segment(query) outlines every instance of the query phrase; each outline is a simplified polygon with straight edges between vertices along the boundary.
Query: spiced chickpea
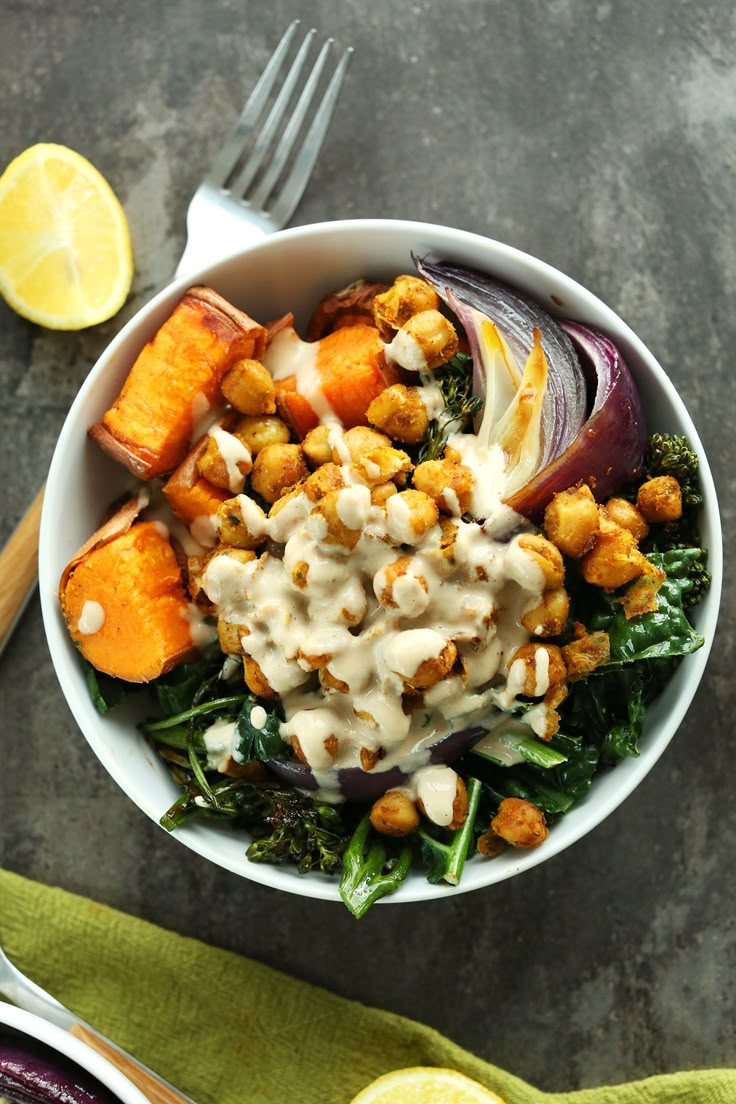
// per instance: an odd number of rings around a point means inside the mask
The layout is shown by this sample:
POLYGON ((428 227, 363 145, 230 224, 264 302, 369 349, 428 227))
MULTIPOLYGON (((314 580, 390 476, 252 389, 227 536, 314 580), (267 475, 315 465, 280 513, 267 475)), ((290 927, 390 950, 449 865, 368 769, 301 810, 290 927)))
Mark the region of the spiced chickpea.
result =
POLYGON ((591 490, 586 484, 556 493, 545 510, 543 528, 548 537, 564 555, 574 558, 579 558, 592 547, 599 529, 599 518, 598 507, 591 490))
POLYGON ((272 689, 261 668, 257 661, 250 656, 246 654, 243 656, 244 676, 244 680, 250 691, 257 697, 267 700, 277 700, 278 694, 272 689))
POLYGON ((384 434, 367 426, 356 426, 343 433, 341 441, 332 447, 332 461, 338 465, 344 463, 348 453, 352 462, 356 463, 373 450, 391 445, 391 439, 384 434))
POLYGON ((391 345, 391 355, 405 368, 410 371, 432 371, 452 358, 458 351, 459 341, 454 327, 450 321, 437 310, 431 309, 415 315, 401 327, 391 345))
POLYGON ((329 441, 330 428, 326 425, 319 425, 308 432, 302 443, 303 450, 311 466, 315 468, 332 461, 332 447, 329 441))
POLYGON ((244 625, 237 623, 228 621, 221 617, 217 621, 218 640, 220 648, 223 653, 227 655, 243 655, 242 637, 244 630, 244 625))
POLYGON ((432 498, 420 490, 408 489, 391 496, 386 503, 387 529, 389 536, 398 543, 415 545, 437 524, 439 516, 438 508, 432 498))
POLYGON ((642 574, 648 562, 638 549, 637 543, 631 532, 616 525, 603 508, 599 510, 600 520, 600 529, 593 548, 581 558, 581 573, 587 582, 611 591, 623 585, 642 574))
POLYGON ((528 643, 520 647, 512 654, 509 664, 509 684, 513 683, 514 689, 518 686, 516 692, 531 697, 541 697, 553 686, 563 683, 567 675, 567 670, 560 647, 550 644, 528 643))
POLYGON ((318 467, 306 480, 303 489, 310 501, 317 502, 331 491, 340 489, 346 485, 340 467, 330 461, 318 467))
POLYGON ((637 507, 647 522, 662 523, 677 520, 682 516, 682 494, 680 485, 675 477, 663 475, 651 479, 641 485, 637 494, 637 507))
POLYGON ((292 444, 271 444, 258 451, 251 475, 251 485, 254 491, 271 504, 277 501, 287 489, 306 479, 310 474, 300 445, 292 444))
POLYGON ((274 414, 276 410, 274 383, 270 373, 258 360, 245 359, 236 362, 224 375, 220 387, 223 395, 237 411, 246 415, 274 414))
POLYGON ((396 331, 414 315, 424 311, 438 308, 439 298, 435 290, 425 281, 418 277, 405 274, 397 277, 390 289, 374 297, 373 312, 375 324, 383 340, 390 341, 396 331))
POLYGON ((385 483, 411 471, 412 465, 411 460, 407 453, 389 446, 382 446, 368 452, 354 464, 354 468, 364 482, 369 485, 385 483))
POLYGON ((371 504, 385 509, 388 499, 392 496, 396 494, 398 489, 393 481, 388 481, 371 487, 371 504))
POLYGON ((371 823, 375 830, 382 834, 397 837, 405 836, 413 832, 418 828, 420 821, 419 814, 416 806, 409 796, 396 790, 390 790, 375 802, 371 809, 370 816, 371 823))
POLYGON ((535 805, 523 799, 508 797, 501 801, 497 814, 491 822, 491 830, 512 846, 528 849, 537 847, 545 841, 549 834, 543 812, 535 805))
POLYGON ((291 435, 288 426, 280 417, 263 415, 264 416, 243 416, 238 422, 233 432, 246 446, 254 458, 266 445, 288 443, 291 435))
POLYGON ((367 410, 367 418, 370 423, 387 434, 393 439, 403 443, 416 444, 422 441, 426 436, 429 424, 429 414, 418 387, 408 387, 402 384, 394 384, 383 391, 372 401, 367 410))
POLYGON ((252 459, 249 451, 239 438, 220 429, 217 434, 209 434, 203 454, 196 461, 197 469, 202 476, 215 486, 237 493, 243 488, 245 478, 253 468, 252 459))
POLYGON ((352 550, 360 538, 362 529, 348 527, 340 516, 339 501, 340 490, 334 490, 329 492, 320 500, 312 514, 322 518, 326 530, 323 539, 325 543, 339 546, 347 550, 352 550))
POLYGON ((634 504, 625 499, 614 497, 605 502, 605 508, 609 516, 618 526, 629 531, 638 543, 649 534, 649 526, 645 518, 634 504))
POLYGON ((410 557, 402 556, 377 572, 374 581, 374 590, 379 601, 384 608, 397 609, 402 616, 419 616, 426 609, 429 602, 428 585, 425 576, 412 570, 413 561, 410 557))
POLYGON ((413 474, 414 487, 432 497, 441 512, 450 516, 459 516, 470 511, 475 478, 471 469, 465 465, 454 460, 443 459, 434 461, 425 461, 416 467, 413 474))
POLYGON ((226 500, 217 508, 216 516, 220 542, 237 549, 255 549, 266 542, 266 517, 260 506, 248 496, 243 494, 226 500))
POLYGON ((569 610, 569 597, 563 586, 550 590, 545 590, 539 602, 521 615, 521 623, 531 635, 541 637, 552 637, 560 635, 566 626, 569 610))
POLYGON ((561 587, 564 581, 564 563, 559 549, 552 543, 539 534, 530 533, 521 535, 518 539, 518 545, 533 562, 542 573, 544 589, 557 589, 561 587))
POLYGON ((445 645, 437 655, 423 661, 412 675, 401 675, 406 685, 410 690, 423 690, 428 689, 446 677, 454 665, 457 657, 457 647, 451 639, 445 645))

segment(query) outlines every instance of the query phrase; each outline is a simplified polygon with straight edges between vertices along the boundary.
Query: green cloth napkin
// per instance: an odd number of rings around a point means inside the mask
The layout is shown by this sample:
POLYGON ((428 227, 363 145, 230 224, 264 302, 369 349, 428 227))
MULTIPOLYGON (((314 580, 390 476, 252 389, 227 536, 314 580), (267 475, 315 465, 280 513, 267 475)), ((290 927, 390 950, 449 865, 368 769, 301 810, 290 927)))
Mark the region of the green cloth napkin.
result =
POLYGON ((413 1021, 339 997, 243 957, 173 933, 78 896, 0 870, 0 941, 13 963, 65 1005, 202 1104, 348 1104, 354 1094, 380 1074, 406 1066, 433 1065, 457 1069, 498 1093, 510 1104, 732 1104, 736 1099, 736 1071, 694 1071, 656 1077, 626 1085, 549 1095, 470 1054, 435 1031, 413 1021))

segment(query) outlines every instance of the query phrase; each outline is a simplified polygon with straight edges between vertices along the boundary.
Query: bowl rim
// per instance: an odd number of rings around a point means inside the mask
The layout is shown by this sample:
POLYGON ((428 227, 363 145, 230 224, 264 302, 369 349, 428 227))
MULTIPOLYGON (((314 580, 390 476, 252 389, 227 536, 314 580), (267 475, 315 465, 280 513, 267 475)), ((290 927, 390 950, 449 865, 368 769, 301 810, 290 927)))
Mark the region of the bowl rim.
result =
POLYGON ((87 1044, 62 1028, 36 1015, 9 1004, 0 997, 0 1025, 5 1025, 47 1046, 64 1058, 71 1061, 93 1076, 123 1104, 148 1104, 147 1099, 133 1083, 105 1057, 87 1044))
MULTIPOLYGON (((435 252, 483 251, 510 264, 536 282, 554 282, 603 321, 594 323, 614 330, 614 341, 624 342, 675 410, 682 432, 687 434, 701 459, 700 476, 705 512, 711 532, 708 547, 711 586, 699 609, 700 629, 706 638, 703 647, 681 661, 680 691, 664 722, 664 738, 648 743, 639 759, 623 761, 616 769, 621 774, 625 765, 628 783, 614 787, 608 795, 582 802, 556 825, 542 848, 522 853, 503 865, 487 863, 485 878, 469 877, 469 863, 459 887, 430 885, 422 876, 411 876, 394 895, 381 899, 382 905, 451 898, 457 894, 493 885, 554 857, 597 827, 633 792, 656 763, 683 720, 702 678, 715 635, 722 584, 722 536, 717 496, 706 453, 686 406, 658 360, 625 321, 595 294, 555 266, 515 247, 477 233, 436 224, 409 220, 368 218, 315 223, 280 231, 244 248, 235 248, 207 266, 174 279, 144 303, 101 353, 79 390, 65 420, 49 468, 40 529, 39 571, 42 612, 46 637, 54 668, 72 715, 98 758, 120 787, 156 824, 163 810, 152 808, 143 794, 132 794, 125 770, 105 750, 79 718, 75 687, 82 679, 70 662, 70 640, 60 620, 53 556, 54 531, 61 513, 59 487, 63 485, 64 452, 77 433, 76 416, 122 345, 169 299, 174 304, 188 287, 217 280, 217 274, 232 265, 288 242, 354 234, 432 237, 435 252), (589 814, 573 825, 569 817, 583 809, 589 814)), ((312 873, 302 878, 290 869, 248 862, 230 860, 218 847, 220 829, 196 824, 182 826, 171 834, 205 858, 230 871, 267 886, 316 899, 340 901, 337 881, 312 873)))

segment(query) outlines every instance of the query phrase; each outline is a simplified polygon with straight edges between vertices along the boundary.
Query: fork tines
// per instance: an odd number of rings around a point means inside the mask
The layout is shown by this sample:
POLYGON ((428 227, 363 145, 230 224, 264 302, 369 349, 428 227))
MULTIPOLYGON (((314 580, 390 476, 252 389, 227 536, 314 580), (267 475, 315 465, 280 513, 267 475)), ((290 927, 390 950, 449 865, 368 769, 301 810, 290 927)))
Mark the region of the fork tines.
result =
POLYGON ((300 22, 296 19, 288 28, 249 97, 235 129, 215 159, 206 178, 209 183, 264 214, 276 225, 284 225, 299 202, 328 129, 352 53, 352 47, 344 51, 328 82, 324 71, 334 39, 329 38, 324 42, 310 70, 305 69, 316 35, 314 28, 307 32, 289 66, 292 47, 300 22), (323 93, 309 118, 310 109, 318 91, 323 89, 323 93))

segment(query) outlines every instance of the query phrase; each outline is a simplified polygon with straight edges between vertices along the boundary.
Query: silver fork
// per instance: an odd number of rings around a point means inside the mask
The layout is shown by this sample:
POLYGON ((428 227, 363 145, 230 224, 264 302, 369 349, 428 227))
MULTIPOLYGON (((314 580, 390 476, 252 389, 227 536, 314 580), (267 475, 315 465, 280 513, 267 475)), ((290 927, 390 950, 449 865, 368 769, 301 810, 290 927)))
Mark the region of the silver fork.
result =
MULTIPOLYGON (((307 185, 330 123, 353 51, 350 47, 343 52, 323 95, 308 118, 334 40, 327 38, 306 78, 305 66, 317 31, 309 30, 279 86, 300 21, 296 19, 287 29, 247 101, 235 129, 220 150, 190 203, 187 216, 187 244, 175 274, 180 277, 287 225, 307 185), (298 90, 301 77, 304 84, 291 114, 286 114, 298 90)), ((41 491, 0 553, 0 656, 36 584, 36 557, 42 497, 41 491)))
POLYGON ((316 104, 307 127, 308 119, 334 39, 325 40, 309 72, 305 67, 317 32, 313 28, 306 34, 288 70, 282 76, 300 21, 296 19, 288 28, 254 88, 229 139, 224 143, 191 201, 187 216, 187 244, 175 274, 179 276, 203 266, 213 259, 284 227, 302 197, 328 129, 353 51, 348 47, 342 54, 320 101, 316 104), (298 92, 301 78, 303 84, 290 116, 286 113, 298 92))
POLYGON ((76 1017, 53 997, 23 974, 18 968, 14 966, 0 946, 0 992, 19 1008, 36 1015, 80 1039, 103 1056, 137 1086, 152 1104, 196 1104, 192 1100, 88 1024, 76 1017))

